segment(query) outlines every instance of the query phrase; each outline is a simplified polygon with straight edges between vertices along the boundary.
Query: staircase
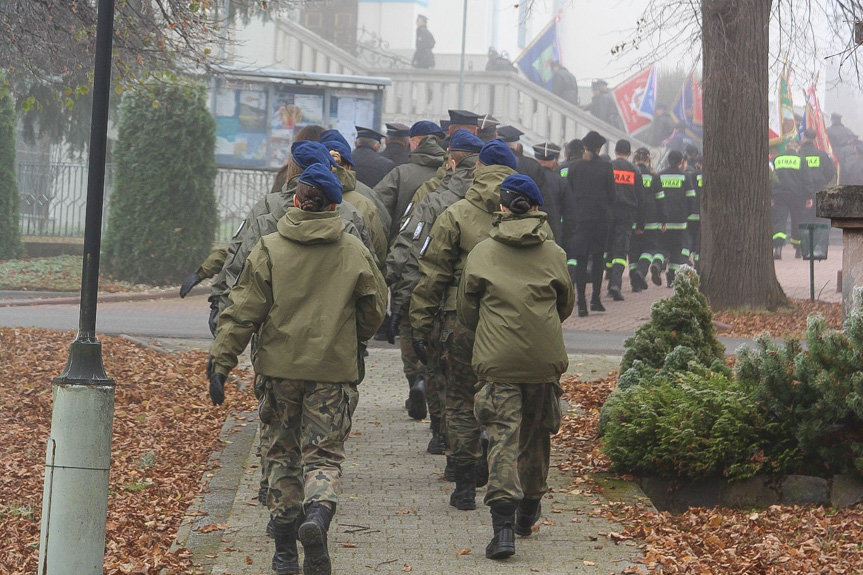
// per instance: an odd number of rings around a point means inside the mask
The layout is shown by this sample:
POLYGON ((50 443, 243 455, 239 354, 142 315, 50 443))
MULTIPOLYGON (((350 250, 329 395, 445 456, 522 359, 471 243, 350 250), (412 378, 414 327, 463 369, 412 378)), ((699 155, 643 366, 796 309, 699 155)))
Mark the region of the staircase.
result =
POLYGON ((419 119, 429 119, 436 122, 446 117, 448 109, 463 108, 483 114, 490 113, 504 125, 511 125, 524 132, 526 142, 537 143, 548 141, 561 145, 573 139, 582 137, 590 130, 595 130, 612 142, 623 138, 630 139, 634 148, 647 145, 518 75, 513 73, 477 71, 464 71, 461 107, 459 103, 460 74, 458 70, 427 70, 399 67, 382 68, 349 53, 290 20, 279 20, 277 24, 275 59, 279 66, 292 70, 307 72, 389 77, 393 85, 385 91, 382 113, 384 122, 401 122, 409 125, 419 119))

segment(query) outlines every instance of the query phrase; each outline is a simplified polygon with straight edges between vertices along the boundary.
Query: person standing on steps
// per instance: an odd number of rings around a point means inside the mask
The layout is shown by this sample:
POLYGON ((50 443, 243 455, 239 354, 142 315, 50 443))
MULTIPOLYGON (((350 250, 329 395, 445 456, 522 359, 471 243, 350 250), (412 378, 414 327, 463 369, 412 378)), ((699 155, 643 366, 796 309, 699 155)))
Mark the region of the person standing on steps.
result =
POLYGON ((416 41, 415 45, 416 49, 412 59, 412 63, 415 68, 427 69, 434 68, 435 64, 435 59, 431 49, 435 47, 435 39, 427 27, 428 18, 421 14, 417 16, 416 25, 416 41))
POLYGON ((494 535, 486 550, 486 558, 503 559, 515 553, 514 534, 529 536, 541 512, 541 499, 548 490, 547 480, 550 452, 550 436, 558 431, 561 422, 559 378, 569 365, 560 325, 573 311, 574 295, 567 268, 565 252, 548 235, 540 189, 531 178, 516 173, 506 178, 500 186, 500 212, 495 213, 489 238, 482 241, 468 254, 458 291, 457 308, 459 322, 476 333, 472 364, 482 388, 474 396, 474 410, 477 420, 489 430, 489 477, 485 500, 490 509, 494 535))
POLYGON ((350 433, 352 416, 359 399, 357 343, 371 338, 385 316, 386 286, 367 247, 346 232, 336 209, 342 198, 342 186, 327 164, 312 164, 299 177, 292 204, 278 222, 278 232, 262 237, 249 255, 239 279, 230 292, 230 305, 221 313, 208 367, 209 395, 215 406, 224 403, 226 378, 255 332, 260 343, 253 357, 254 371, 262 378, 266 396, 274 411, 275 438, 268 446, 267 456, 272 462, 267 502, 273 525, 275 545, 272 568, 277 575, 299 574, 297 538, 302 542, 305 552, 303 568, 304 575, 330 575, 331 563, 327 545, 327 532, 339 500, 345 441, 350 433))
POLYGON ((611 219, 611 207, 614 202, 615 186, 612 164, 598 157, 607 140, 597 132, 591 130, 582 140, 584 150, 582 159, 575 162, 569 167, 566 177, 575 203, 575 212, 574 231, 571 235, 568 252, 575 257, 575 278, 578 313, 579 317, 586 317, 588 313, 585 290, 588 280, 588 262, 592 259, 591 279, 592 291, 590 306, 592 311, 606 311, 601 302, 601 291, 604 268, 604 255, 605 244, 611 219))

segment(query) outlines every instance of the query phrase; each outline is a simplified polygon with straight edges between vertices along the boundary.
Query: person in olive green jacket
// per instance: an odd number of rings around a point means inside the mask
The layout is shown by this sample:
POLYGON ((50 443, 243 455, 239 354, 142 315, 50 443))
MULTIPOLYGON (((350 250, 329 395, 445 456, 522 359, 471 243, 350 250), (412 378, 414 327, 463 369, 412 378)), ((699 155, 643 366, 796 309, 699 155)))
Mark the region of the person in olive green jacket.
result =
POLYGON ((226 259, 227 249, 221 247, 213 250, 195 272, 186 277, 182 282, 179 293, 180 297, 183 298, 190 292, 192 288, 202 281, 213 277, 220 272, 226 259))
POLYGON ((299 573, 296 539, 301 539, 305 552, 303 572, 308 575, 332 573, 327 544, 327 531, 339 501, 341 469, 345 456, 344 443, 350 432, 352 415, 358 400, 357 344, 371 337, 385 316, 387 287, 371 255, 358 239, 346 234, 335 207, 341 200, 341 184, 328 167, 315 163, 302 172, 294 198, 294 204, 278 222, 278 232, 262 237, 250 254, 238 282, 231 291, 231 304, 221 315, 211 352, 209 394, 215 406, 224 402, 226 377, 255 332, 260 341, 253 359, 254 369, 263 378, 267 398, 275 412, 276 435, 266 456, 277 463, 271 471, 268 504, 274 528, 275 550, 272 566, 277 575, 299 573))
POLYGON ((560 426, 559 379, 569 365, 560 324, 573 312, 574 293, 567 269, 566 254, 547 234, 544 212, 538 211, 543 202, 540 189, 530 177, 517 174, 504 179, 500 189, 501 213, 496 213, 489 239, 479 243, 467 257, 458 291, 457 306, 458 321, 476 333, 472 364, 482 388, 475 394, 474 409, 477 420, 489 430, 489 477, 485 500, 491 511, 494 537, 486 550, 486 557, 497 559, 514 555, 514 532, 527 537, 540 514, 540 500, 546 492, 550 450, 550 437, 560 426))
POLYGON ((473 393, 477 379, 472 367, 473 332, 459 325, 455 318, 457 289, 467 255, 481 241, 487 238, 492 228, 493 214, 500 209, 499 186, 506 177, 515 173, 516 157, 501 139, 494 139, 484 145, 479 154, 473 184, 462 199, 450 206, 436 219, 429 235, 420 248, 419 270, 420 277, 411 299, 410 318, 414 347, 421 361, 427 361, 429 337, 437 314, 443 312, 442 341, 446 350, 444 355, 447 440, 449 447, 447 453, 453 465, 456 484, 449 503, 461 510, 475 509, 476 485, 484 485, 487 473, 480 440, 481 431, 473 412, 473 393))
POLYGON ((425 182, 432 178, 443 162, 445 153, 439 144, 439 139, 443 138, 444 134, 438 125, 429 121, 420 121, 413 124, 409 131, 411 149, 407 163, 398 165, 384 176, 382 180, 375 185, 374 189, 391 216, 391 226, 388 232, 388 239, 390 243, 394 240, 400 226, 399 222, 418 188, 425 182))

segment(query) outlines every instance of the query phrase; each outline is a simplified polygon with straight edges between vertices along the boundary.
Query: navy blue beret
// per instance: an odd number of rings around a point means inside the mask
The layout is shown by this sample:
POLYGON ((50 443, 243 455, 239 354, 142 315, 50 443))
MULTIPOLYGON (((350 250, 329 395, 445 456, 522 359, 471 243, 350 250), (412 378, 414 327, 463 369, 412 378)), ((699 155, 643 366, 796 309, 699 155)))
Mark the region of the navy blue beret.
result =
POLYGON ((341 133, 336 130, 327 130, 321 134, 319 140, 328 150, 338 152, 344 161, 353 166, 354 163, 352 159, 350 146, 341 134, 341 133))
POLYGON ((493 165, 500 165, 507 166, 514 170, 517 168, 517 159, 507 144, 502 140, 497 138, 490 141, 483 146, 479 154, 479 161, 486 166, 493 165))
POLYGON ((449 147, 450 151, 465 151, 477 153, 482 149, 484 144, 482 140, 467 130, 465 129, 458 129, 451 135, 449 147))
POLYGON ((329 167, 334 166, 335 164, 327 148, 319 142, 311 141, 297 141, 292 144, 291 149, 292 160, 301 168, 305 169, 311 165, 319 163, 329 167))
POLYGON ((299 179, 300 182, 307 184, 323 192, 326 197, 331 203, 338 204, 342 203, 342 186, 335 174, 326 166, 319 163, 311 165, 304 170, 299 179))
POLYGON ((531 177, 521 174, 514 174, 505 178, 500 187, 502 194, 508 192, 517 194, 526 197, 532 205, 543 206, 543 200, 541 192, 538 186, 531 177))
POLYGON ((410 127, 409 136, 417 136, 436 135, 442 138, 446 136, 440 126, 431 121, 423 120, 415 123, 410 127))

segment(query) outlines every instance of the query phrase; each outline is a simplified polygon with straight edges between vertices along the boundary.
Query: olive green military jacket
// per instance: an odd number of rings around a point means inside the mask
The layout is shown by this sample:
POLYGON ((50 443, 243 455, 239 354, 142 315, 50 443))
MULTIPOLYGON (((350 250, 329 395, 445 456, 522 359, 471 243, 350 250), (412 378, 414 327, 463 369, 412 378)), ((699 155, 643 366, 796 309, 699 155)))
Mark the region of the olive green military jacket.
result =
POLYGON ((245 348, 254 333, 259 334, 259 345, 253 361, 256 373, 269 377, 322 382, 352 382, 358 380, 357 343, 371 338, 383 320, 386 310, 386 285, 368 249, 356 238, 343 232, 344 225, 336 212, 306 212, 292 206, 278 222, 278 232, 262 237, 250 254, 239 280, 230 293, 230 304, 221 315, 211 353, 215 372, 226 374, 237 364, 237 357, 245 348))
POLYGON ((421 249, 428 237, 437 217, 449 207, 464 197, 474 180, 474 170, 479 156, 472 155, 463 159, 456 168, 455 172, 436 189, 421 199, 404 227, 404 231, 398 238, 402 250, 393 265, 397 273, 391 284, 391 308, 395 310, 407 310, 410 304, 412 291, 416 286, 420 277, 418 261, 421 249))
POLYGON ((487 237, 492 228, 493 214, 500 209, 500 185, 506 177, 517 172, 508 167, 497 165, 476 167, 473 184, 467 191, 464 198, 451 205, 436 219, 429 235, 420 247, 418 263, 420 278, 412 294, 410 306, 410 321, 415 337, 426 338, 432 328, 434 316, 440 311, 455 311, 458 285, 467 255, 478 243, 487 237))
POLYGON ((379 218, 385 234, 388 234, 392 223, 392 219, 390 215, 386 210, 384 205, 377 194, 372 188, 357 180, 355 190, 373 202, 378 213, 379 218))
POLYGON ((404 213, 416 190, 424 183, 433 177, 438 168, 443 164, 445 153, 434 136, 425 136, 420 143, 409 155, 408 163, 397 166, 385 175, 383 179, 373 188, 375 192, 381 200, 391 217, 391 225, 388 231, 388 238, 391 242, 398 232, 399 220, 404 213))
POLYGON ((458 290, 457 303, 458 321, 476 332, 472 363, 479 380, 506 383, 539 383, 556 382, 569 365, 560 323, 572 313, 574 302, 573 288, 567 269, 565 252, 547 234, 546 213, 535 211, 522 215, 495 213, 490 237, 477 244, 467 257, 458 290))
MULTIPOLYGON (((210 301, 217 303, 220 314, 229 304, 228 294, 238 279, 248 255, 262 236, 276 232, 279 219, 284 215, 293 202, 293 196, 300 176, 296 176, 286 183, 281 192, 267 194, 255 204, 229 244, 225 264, 211 287, 210 301)), ((344 223, 346 232, 357 236, 370 251, 373 249, 371 239, 365 228, 364 221, 357 209, 344 202, 338 206, 338 212, 344 223)))
POLYGON ((210 278, 216 275, 221 271, 227 256, 227 248, 215 248, 208 256, 196 271, 196 275, 203 280, 210 278))
POLYGON ((362 216, 369 234, 377 261, 382 265, 386 258, 388 243, 386 233, 383 227, 376 207, 373 201, 356 191, 356 173, 337 165, 336 174, 343 187, 342 200, 350 204, 359 211, 362 216))

